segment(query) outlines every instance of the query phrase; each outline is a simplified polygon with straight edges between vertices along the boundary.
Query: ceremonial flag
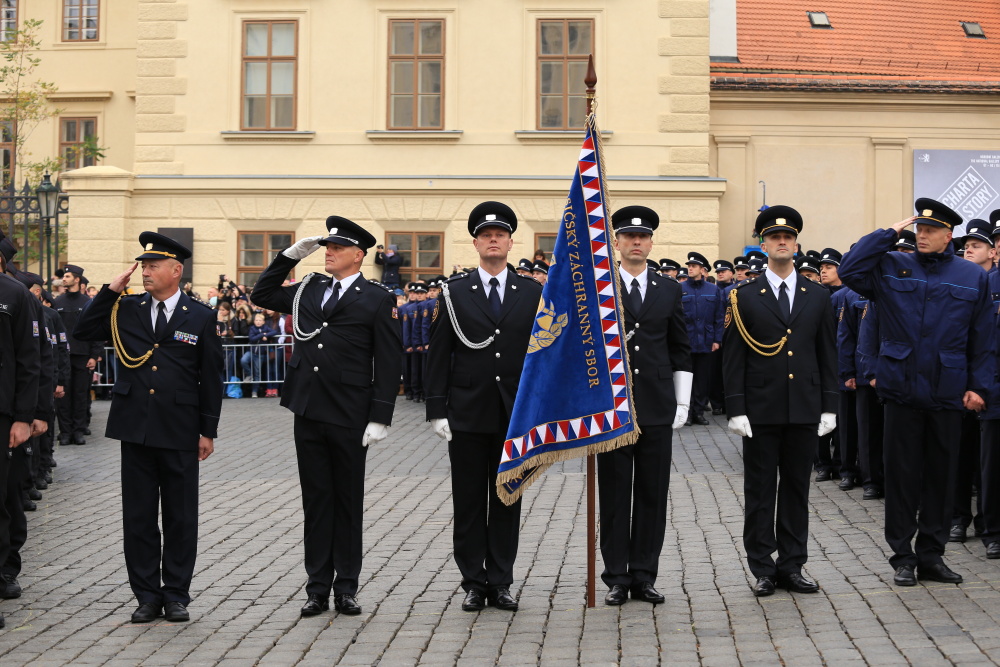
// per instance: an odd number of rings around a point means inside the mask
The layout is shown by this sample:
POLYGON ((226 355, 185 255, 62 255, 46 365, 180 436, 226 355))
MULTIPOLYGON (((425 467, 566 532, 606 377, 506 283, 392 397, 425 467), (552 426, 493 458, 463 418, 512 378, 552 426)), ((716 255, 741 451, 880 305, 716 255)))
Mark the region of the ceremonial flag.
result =
POLYGON ((599 135, 594 117, 590 114, 575 174, 562 216, 539 309, 534 323, 497 478, 498 496, 508 505, 516 501, 525 489, 552 463, 605 451, 634 443, 640 433, 636 427, 618 278, 605 188, 599 135))

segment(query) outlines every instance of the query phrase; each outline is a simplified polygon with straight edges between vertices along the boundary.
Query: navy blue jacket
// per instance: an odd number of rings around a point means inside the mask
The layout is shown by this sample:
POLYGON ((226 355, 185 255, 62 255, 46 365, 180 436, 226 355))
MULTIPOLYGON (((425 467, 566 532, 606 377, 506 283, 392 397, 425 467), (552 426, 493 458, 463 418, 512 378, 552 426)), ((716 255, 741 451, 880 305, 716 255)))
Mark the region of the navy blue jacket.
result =
POLYGON ((419 333, 417 345, 425 346, 429 346, 431 325, 436 318, 435 308, 438 309, 438 300, 434 298, 427 298, 422 302, 420 302, 418 323, 419 329, 419 333))
MULTIPOLYGON (((1000 418, 1000 349, 995 349, 996 366, 987 401, 987 408, 979 414, 981 419, 995 420, 1000 418)), ((991 298, 996 327, 1000 330, 1000 271, 995 267, 988 272, 988 283, 991 294, 991 298)), ((995 336, 995 344, 1000 346, 1000 331, 995 336)))
POLYGON ((846 389, 845 380, 860 378, 857 356, 858 334, 863 311, 870 301, 849 288, 843 288, 836 293, 842 295, 843 304, 838 317, 837 343, 838 353, 838 371, 842 390, 846 389))
POLYGON ((858 375, 857 379, 859 383, 863 382, 870 385, 871 380, 875 379, 876 368, 878 359, 879 345, 878 310, 875 302, 869 300, 861 315, 858 330, 858 338, 856 356, 856 362, 858 375))
POLYGON ((995 325, 987 274, 979 266, 956 257, 950 244, 942 254, 890 252, 899 238, 893 229, 880 229, 865 236, 844 256, 839 272, 841 279, 855 291, 877 301, 879 305, 880 348, 876 372, 878 393, 884 399, 920 409, 939 410, 962 410, 965 391, 973 391, 986 400, 995 372, 994 345, 995 325))
POLYGON ((402 346, 404 351, 411 347, 415 347, 420 344, 414 341, 414 323, 419 302, 415 301, 410 301, 397 308, 397 313, 401 326, 402 346))
POLYGON ((682 302, 692 354, 711 353, 713 343, 721 344, 723 338, 725 306, 722 291, 718 286, 703 280, 688 280, 680 284, 683 292, 682 302))

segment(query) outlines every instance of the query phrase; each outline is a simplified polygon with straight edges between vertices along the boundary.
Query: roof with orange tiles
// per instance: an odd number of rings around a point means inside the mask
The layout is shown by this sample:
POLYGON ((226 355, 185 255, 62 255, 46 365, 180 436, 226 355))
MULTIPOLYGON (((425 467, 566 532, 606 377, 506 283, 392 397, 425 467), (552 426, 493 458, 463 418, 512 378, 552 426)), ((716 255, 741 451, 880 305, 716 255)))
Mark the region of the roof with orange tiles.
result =
POLYGON ((909 89, 941 88, 940 92, 970 92, 996 92, 996 86, 974 83, 1000 81, 1000 2, 980 0, 810 0, 808 4, 797 0, 737 0, 737 37, 738 63, 712 62, 713 87, 727 87, 735 78, 754 79, 759 85, 856 88, 867 81, 876 81, 875 87, 894 87, 904 83, 909 89), (832 28, 812 28, 807 12, 825 12, 832 28), (961 22, 975 22, 981 26, 986 38, 969 38, 961 22), (803 82, 800 77, 812 75, 815 81, 803 82), (821 81, 832 77, 841 81, 821 81))

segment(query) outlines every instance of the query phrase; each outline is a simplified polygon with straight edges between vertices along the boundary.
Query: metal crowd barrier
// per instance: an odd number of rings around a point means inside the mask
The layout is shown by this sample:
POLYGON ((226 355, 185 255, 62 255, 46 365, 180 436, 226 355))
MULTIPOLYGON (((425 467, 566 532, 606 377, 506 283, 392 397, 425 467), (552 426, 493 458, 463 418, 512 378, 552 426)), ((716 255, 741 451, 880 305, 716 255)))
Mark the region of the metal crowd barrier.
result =
MULTIPOLYGON (((223 355, 225 367, 223 380, 226 385, 259 383, 273 389, 284 382, 286 367, 286 349, 290 353, 292 342, 255 345, 247 344, 223 344, 223 355)), ((114 385, 117 365, 114 349, 110 346, 104 348, 104 354, 94 371, 93 388, 109 388, 114 385)))

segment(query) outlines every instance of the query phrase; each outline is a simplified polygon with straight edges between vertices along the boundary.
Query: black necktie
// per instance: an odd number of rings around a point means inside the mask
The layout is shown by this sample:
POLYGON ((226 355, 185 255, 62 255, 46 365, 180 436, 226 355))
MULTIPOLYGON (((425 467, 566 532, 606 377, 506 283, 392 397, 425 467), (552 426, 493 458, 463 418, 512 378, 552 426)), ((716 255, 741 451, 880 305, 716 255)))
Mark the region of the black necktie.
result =
POLYGON ((494 317, 499 317, 501 309, 501 300, 499 294, 499 282, 496 277, 492 277, 489 281, 491 288, 488 298, 494 317))
POLYGON ((781 281, 779 290, 778 299, 779 308, 786 317, 790 316, 790 303, 787 291, 787 284, 781 281))
POLYGON ((324 318, 326 319, 330 318, 339 299, 339 293, 341 286, 339 281, 334 284, 332 292, 323 307, 324 318))
POLYGON ((631 290, 629 293, 629 305, 634 315, 638 316, 641 309, 642 302, 642 298, 638 280, 634 277, 631 282, 631 290))
POLYGON ((167 325, 166 313, 165 308, 165 303, 161 301, 157 305, 157 315, 154 328, 154 335, 161 335, 167 325))

